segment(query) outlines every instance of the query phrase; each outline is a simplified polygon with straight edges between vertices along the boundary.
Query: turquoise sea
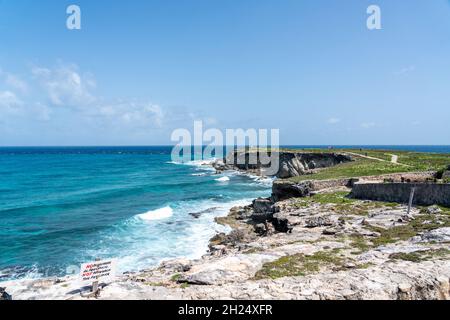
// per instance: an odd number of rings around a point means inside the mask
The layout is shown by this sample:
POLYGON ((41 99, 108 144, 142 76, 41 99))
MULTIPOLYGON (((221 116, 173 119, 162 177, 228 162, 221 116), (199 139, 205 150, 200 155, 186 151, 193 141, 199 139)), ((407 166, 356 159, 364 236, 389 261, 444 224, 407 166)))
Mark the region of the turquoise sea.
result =
MULTIPOLYGON (((271 180, 231 172, 218 175, 203 161, 192 161, 182 164, 172 162, 170 157, 171 147, 5 147, 0 149, 0 281, 15 278, 52 276, 66 274, 69 267, 98 258, 117 258, 120 271, 135 271, 152 266, 165 259, 179 257, 197 258, 206 252, 209 238, 219 231, 226 231, 225 227, 214 224, 214 217, 226 215, 231 206, 250 203, 256 197, 270 195, 271 180)), ((435 152, 450 152, 450 147, 399 146, 379 147, 372 148, 400 149, 435 152)))

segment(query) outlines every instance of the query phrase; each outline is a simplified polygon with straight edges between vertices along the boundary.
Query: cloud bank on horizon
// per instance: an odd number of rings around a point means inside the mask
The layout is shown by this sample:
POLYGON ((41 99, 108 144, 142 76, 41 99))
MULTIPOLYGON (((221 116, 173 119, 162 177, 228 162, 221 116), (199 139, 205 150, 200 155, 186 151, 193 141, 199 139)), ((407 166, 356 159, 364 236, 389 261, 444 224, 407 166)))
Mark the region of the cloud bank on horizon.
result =
POLYGON ((83 21, 81 30, 68 30, 65 25, 67 3, 22 1, 0 1, 0 146, 15 145, 136 145, 169 144, 171 131, 177 128, 191 128, 194 120, 202 120, 206 126, 220 128, 279 128, 281 144, 449 144, 450 60, 450 9, 447 1, 375 1, 381 8, 382 30, 366 29, 367 7, 374 1, 324 1, 320 2, 278 1, 188 1, 184 3, 138 2, 132 6, 120 1, 105 5, 83 0, 73 2, 81 7, 83 21))

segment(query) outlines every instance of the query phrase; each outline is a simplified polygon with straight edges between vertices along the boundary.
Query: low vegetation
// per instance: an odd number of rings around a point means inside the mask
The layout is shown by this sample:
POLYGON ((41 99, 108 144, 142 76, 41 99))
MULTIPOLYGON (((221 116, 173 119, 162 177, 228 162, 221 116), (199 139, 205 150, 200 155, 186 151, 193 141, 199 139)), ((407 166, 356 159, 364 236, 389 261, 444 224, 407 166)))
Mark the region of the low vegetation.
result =
POLYGON ((296 150, 292 149, 288 151, 307 152, 351 152, 354 161, 347 163, 343 163, 336 166, 323 169, 313 174, 289 178, 289 180, 296 182, 307 180, 320 180, 331 179, 348 178, 364 176, 372 176, 395 173, 421 171, 437 171, 447 167, 450 163, 450 155, 446 154, 422 153, 416 152, 377 150, 343 149, 335 149, 331 150, 323 149, 300 149, 296 150), (390 162, 392 154, 398 155, 398 164, 390 162), (385 161, 365 158, 365 156, 376 158, 385 161))
POLYGON ((260 279, 269 278, 273 279, 290 276, 303 276, 312 273, 318 272, 322 266, 335 266, 342 267, 344 262, 343 258, 339 256, 336 250, 324 251, 317 252, 311 255, 296 254, 282 257, 275 261, 264 264, 261 270, 256 273, 255 279, 260 279))
POLYGON ((441 249, 429 250, 419 251, 407 253, 393 253, 388 257, 392 260, 403 260, 413 262, 420 262, 424 261, 429 260, 435 257, 448 259, 450 256, 450 250, 445 248, 439 248, 441 249))
POLYGON ((364 201, 353 199, 347 197, 349 193, 344 191, 340 191, 338 192, 326 193, 322 193, 316 194, 310 197, 301 198, 297 198, 293 204, 294 207, 298 208, 309 207, 315 203, 320 204, 326 204, 330 206, 330 210, 342 214, 363 215, 367 215, 369 210, 372 209, 386 207, 395 207, 399 205, 396 203, 373 201, 364 201))
POLYGON ((378 234, 378 236, 372 237, 366 237, 360 234, 352 234, 345 237, 350 243, 351 247, 355 249, 351 254, 360 254, 374 248, 404 240, 407 240, 421 233, 444 227, 450 227, 450 216, 446 215, 440 215, 422 214, 417 216, 409 224, 395 226, 390 228, 383 228, 367 224, 365 227, 370 230, 378 234))

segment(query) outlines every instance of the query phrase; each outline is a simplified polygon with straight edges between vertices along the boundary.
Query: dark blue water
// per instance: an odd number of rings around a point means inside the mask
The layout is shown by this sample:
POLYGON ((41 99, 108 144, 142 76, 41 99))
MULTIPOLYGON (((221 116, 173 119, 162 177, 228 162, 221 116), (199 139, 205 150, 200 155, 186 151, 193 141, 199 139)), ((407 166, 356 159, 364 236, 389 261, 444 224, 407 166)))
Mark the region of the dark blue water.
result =
MULTIPOLYGON (((231 206, 247 203, 257 196, 270 196, 270 181, 233 173, 217 175, 200 161, 192 161, 185 164, 172 163, 170 157, 171 147, 68 147, 40 148, 0 148, 0 280, 8 278, 65 274, 67 267, 98 258, 118 258, 120 270, 136 270, 151 266, 164 259, 183 256, 198 257, 206 251, 208 239, 216 233, 225 229, 213 222, 214 217, 226 214, 231 206), (191 213, 198 213, 199 218, 192 217, 191 213)), ((373 149, 382 149, 450 153, 450 146, 369 146, 373 149)), ((328 147, 324 146, 296 146, 302 148, 328 147)), ((365 146, 350 146, 358 149, 365 146)))

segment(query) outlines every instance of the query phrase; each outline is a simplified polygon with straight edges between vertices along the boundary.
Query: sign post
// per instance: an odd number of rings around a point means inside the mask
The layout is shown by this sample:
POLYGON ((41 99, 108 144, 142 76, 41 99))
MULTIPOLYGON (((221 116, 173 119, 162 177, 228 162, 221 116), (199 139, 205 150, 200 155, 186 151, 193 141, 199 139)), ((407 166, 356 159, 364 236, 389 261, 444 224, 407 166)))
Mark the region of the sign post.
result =
POLYGON ((411 209, 413 202, 413 200, 415 192, 415 187, 412 187, 409 199, 408 208, 407 214, 409 217, 411 209))
POLYGON ((80 278, 81 283, 88 285, 92 285, 91 294, 98 297, 99 291, 99 281, 110 281, 114 280, 115 276, 116 266, 116 262, 114 259, 110 260, 99 260, 98 258, 95 262, 85 263, 81 265, 80 278))

